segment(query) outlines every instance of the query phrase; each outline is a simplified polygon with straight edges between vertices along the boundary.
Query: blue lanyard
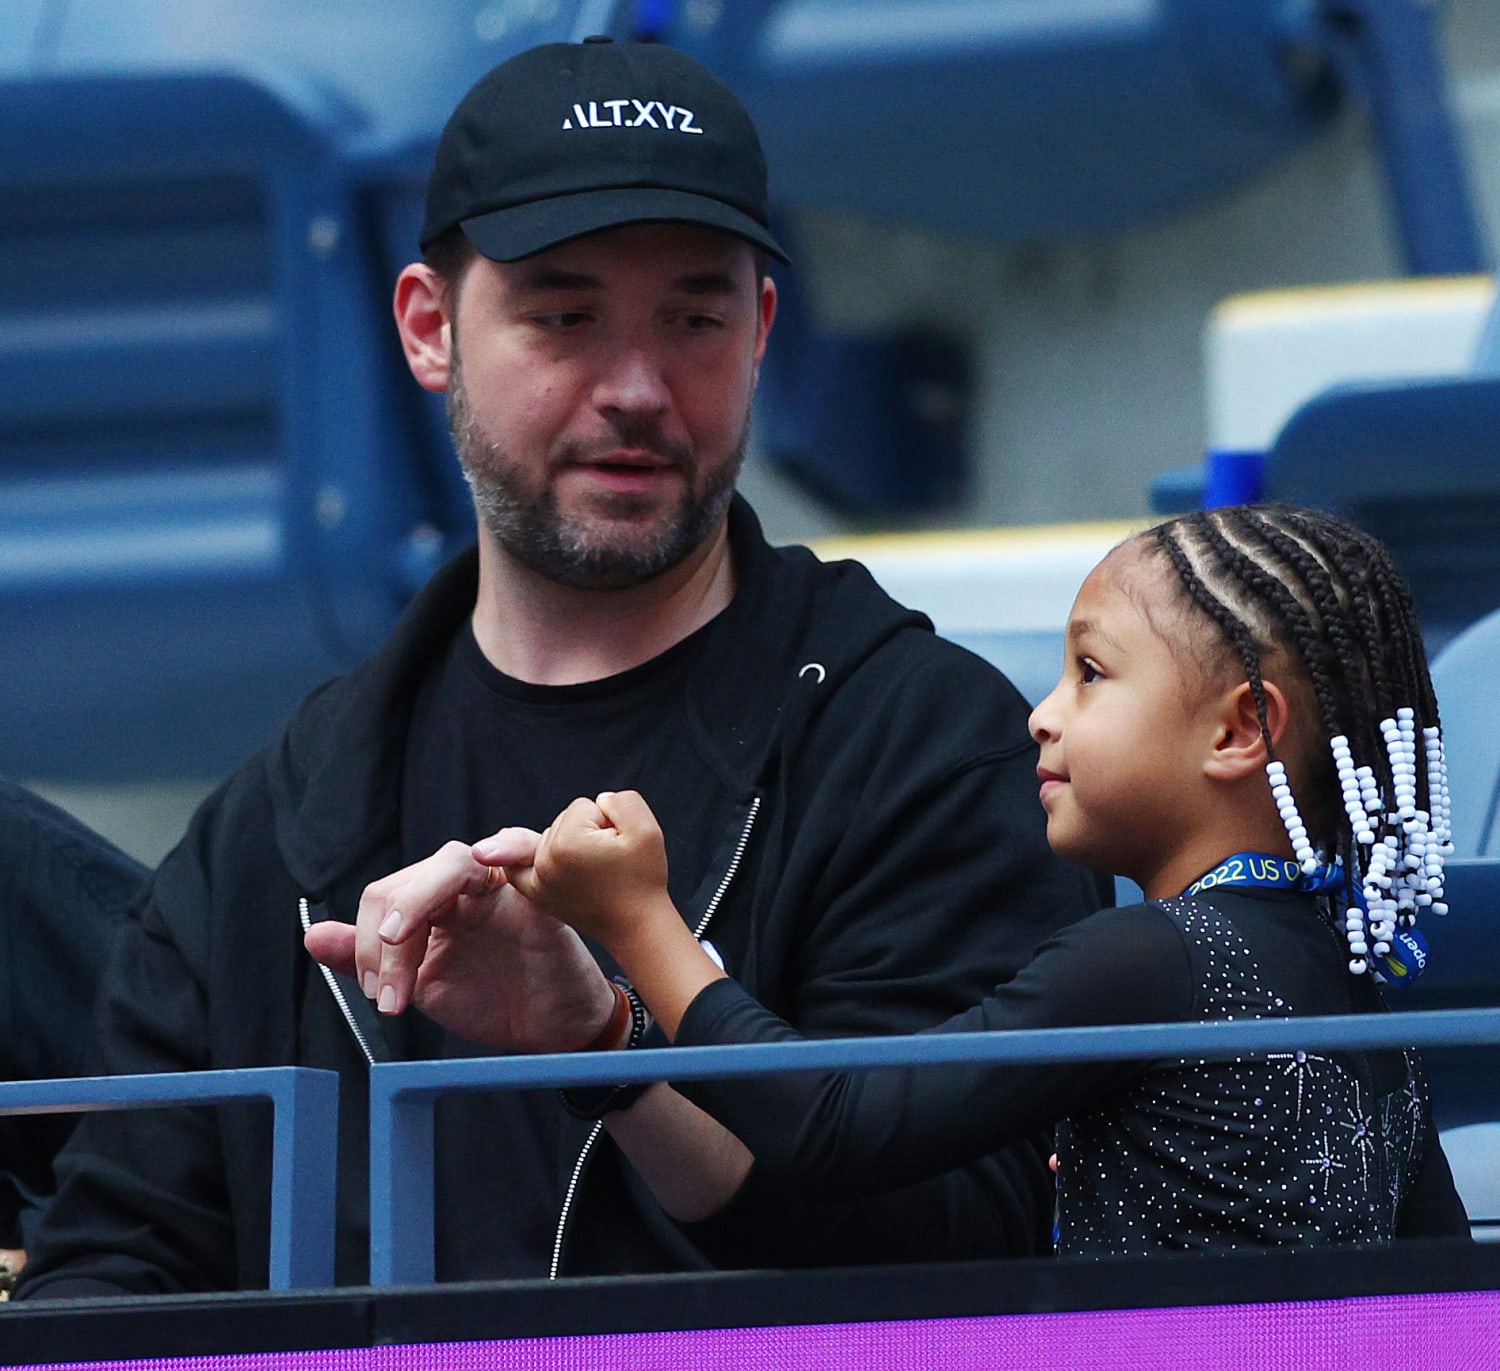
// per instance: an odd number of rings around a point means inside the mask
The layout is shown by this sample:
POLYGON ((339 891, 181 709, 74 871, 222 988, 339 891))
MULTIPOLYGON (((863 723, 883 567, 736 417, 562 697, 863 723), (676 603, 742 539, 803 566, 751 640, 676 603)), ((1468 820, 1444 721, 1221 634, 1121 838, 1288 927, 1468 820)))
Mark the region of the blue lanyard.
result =
MULTIPOLYGON (((1183 893, 1186 898, 1214 888, 1235 886, 1278 889, 1294 889, 1313 894, 1343 893, 1345 889, 1344 872, 1340 862, 1324 865, 1308 877, 1292 859, 1256 852, 1241 852, 1229 857, 1189 886, 1183 893)), ((1392 985, 1408 984, 1420 975, 1428 960, 1429 948, 1424 936, 1413 928, 1398 930, 1391 941, 1391 951, 1381 957, 1377 979, 1392 985)), ((1356 888, 1354 892, 1354 906, 1364 912, 1365 904, 1362 892, 1356 888)))
POLYGON ((1310 893, 1323 893, 1341 890, 1345 885, 1341 863, 1335 862, 1321 867, 1310 876, 1304 874, 1295 860, 1260 852, 1240 852, 1229 857, 1191 884, 1183 893, 1186 898, 1216 887, 1233 886, 1299 890, 1310 893))

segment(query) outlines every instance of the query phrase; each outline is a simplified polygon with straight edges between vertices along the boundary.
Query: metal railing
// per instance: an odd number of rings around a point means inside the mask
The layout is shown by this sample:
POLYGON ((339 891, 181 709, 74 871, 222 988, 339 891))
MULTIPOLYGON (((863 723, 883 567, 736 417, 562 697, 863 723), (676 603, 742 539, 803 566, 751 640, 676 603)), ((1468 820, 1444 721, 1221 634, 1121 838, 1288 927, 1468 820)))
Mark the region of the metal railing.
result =
POLYGON ((264 1098, 273 1109, 269 1287, 274 1290, 327 1287, 333 1285, 338 1083, 336 1072, 300 1067, 275 1067, 216 1071, 155 1073, 142 1075, 0 1083, 0 1115, 28 1115, 146 1109, 172 1105, 212 1105, 264 1098))
POLYGON ((433 1117, 436 1098, 451 1093, 596 1085, 663 1079, 682 1081, 822 1070, 968 1062, 1028 1064, 1164 1058, 1223 1059, 1251 1053, 1291 1050, 1346 1050, 1399 1047, 1432 1048, 1500 1045, 1500 1007, 1199 1023, 1147 1024, 940 1035, 927 1034, 769 1044, 657 1049, 628 1053, 525 1056, 376 1064, 370 1079, 371 1285, 426 1283, 434 1278, 433 1177, 433 1117))

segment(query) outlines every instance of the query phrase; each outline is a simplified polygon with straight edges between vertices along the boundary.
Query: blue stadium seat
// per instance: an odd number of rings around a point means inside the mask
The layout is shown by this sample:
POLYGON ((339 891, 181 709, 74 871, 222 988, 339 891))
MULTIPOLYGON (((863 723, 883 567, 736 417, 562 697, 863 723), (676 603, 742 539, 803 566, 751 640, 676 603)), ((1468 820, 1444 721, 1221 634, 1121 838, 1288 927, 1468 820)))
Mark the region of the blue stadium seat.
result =
POLYGON ((1496 721, 1495 681, 1500 673, 1500 610, 1493 610, 1454 639, 1432 660, 1432 675, 1444 726, 1448 770, 1453 807, 1453 840, 1458 857, 1500 857, 1500 731, 1496 721))
POLYGON ((1483 375, 1500 375, 1500 292, 1497 292, 1496 300, 1488 318, 1474 357, 1473 368, 1476 373, 1483 375))
POLYGON ((1500 1123, 1486 1122, 1457 1126, 1442 1131, 1443 1148, 1468 1215, 1472 1234, 1479 1241, 1500 1242, 1500 1123))
MULTIPOLYGON (((1457 859, 1449 863, 1446 878, 1448 916, 1427 918, 1421 926, 1431 946, 1432 964, 1407 991, 1393 991, 1388 999, 1394 1008, 1488 1007, 1500 1004, 1500 840, 1496 832, 1496 810, 1500 795, 1500 737, 1493 719, 1493 681, 1500 664, 1500 611, 1494 611, 1459 635, 1436 658, 1431 669, 1444 725, 1457 859)), ((1427 1056, 1444 1144, 1477 1237, 1500 1241, 1500 1078, 1493 1050, 1455 1049, 1427 1056)))
POLYGON ((1205 464, 1164 473, 1152 486, 1152 506, 1163 512, 1257 498, 1280 500, 1340 512, 1387 543, 1415 593, 1430 653, 1437 650, 1474 621, 1500 605, 1500 466, 1495 459, 1494 436, 1500 424, 1500 298, 1498 294, 1472 359, 1472 369, 1447 375, 1352 381, 1331 386, 1302 403, 1286 421, 1267 452, 1213 453, 1205 464))
POLYGON ((1430 651, 1500 603, 1500 462, 1496 461, 1495 435, 1500 432, 1500 376, 1467 376, 1442 379, 1337 386, 1308 402, 1284 426, 1266 460, 1264 496, 1341 512, 1382 539, 1390 548, 1414 591, 1430 651))
POLYGON ((1494 715, 1494 682, 1500 669, 1500 608, 1482 618, 1446 645, 1433 661, 1433 684, 1442 716, 1448 765, 1448 781, 1454 803, 1454 849, 1458 856, 1500 856, 1500 832, 1495 821, 1500 803, 1500 734, 1494 715))
MULTIPOLYGON (((109 781, 134 774, 212 776, 239 761, 310 685, 355 661, 378 642, 454 524, 425 441, 416 389, 402 379, 388 324, 391 267, 383 256, 370 167, 344 155, 354 117, 341 105, 288 81, 207 72, 55 78, 0 84, 0 155, 7 191, 0 203, 0 472, 0 619, 9 660, 0 768, 12 774, 109 781)), ((414 206, 421 175, 392 155, 382 167, 391 201, 414 206)))

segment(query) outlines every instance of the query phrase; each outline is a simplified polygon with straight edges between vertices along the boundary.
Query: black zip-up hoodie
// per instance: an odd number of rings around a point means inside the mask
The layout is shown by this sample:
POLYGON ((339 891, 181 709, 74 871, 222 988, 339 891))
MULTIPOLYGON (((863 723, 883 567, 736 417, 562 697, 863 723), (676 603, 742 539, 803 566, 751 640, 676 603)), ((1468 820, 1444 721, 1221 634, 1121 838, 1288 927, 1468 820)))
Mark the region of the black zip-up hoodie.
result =
MULTIPOLYGON (((674 897, 750 992, 810 1036, 915 1031, 944 1019, 1014 973, 1046 935, 1094 907, 1093 881, 1048 852, 1023 699, 985 662, 935 637, 926 618, 897 606, 857 563, 823 564, 804 548, 770 549, 748 505, 737 499, 729 518, 737 595, 715 622, 679 721, 717 782, 657 804, 666 828, 677 805, 713 814, 722 839, 696 872, 673 872, 674 897)), ((106 977, 96 1029, 100 1069, 121 1072, 300 1064, 341 1072, 337 1280, 356 1283, 367 1277, 367 1054, 303 944, 300 912, 352 921, 363 886, 398 867, 402 752, 419 684, 474 607, 477 564, 472 552, 446 567, 410 606, 380 654, 308 697, 279 740, 211 796, 157 874, 150 899, 125 931, 106 977)), ((438 1277, 447 1279, 986 1256, 1047 1251, 1052 1193, 1042 1137, 967 1168, 884 1196, 810 1210, 753 1174, 737 1199, 711 1221, 684 1227, 667 1219, 611 1144, 564 1114, 551 1095, 460 1095, 438 1106, 436 1196, 438 1277), (581 1177, 559 1234, 559 1216, 575 1169, 581 1177)), ((267 1278, 270 1147, 264 1106, 88 1116, 59 1160, 59 1195, 38 1235, 20 1293, 54 1297, 263 1286, 267 1278)), ((403 1025, 377 1022, 353 987, 342 997, 365 1022, 369 1056, 403 1056, 403 1025)))

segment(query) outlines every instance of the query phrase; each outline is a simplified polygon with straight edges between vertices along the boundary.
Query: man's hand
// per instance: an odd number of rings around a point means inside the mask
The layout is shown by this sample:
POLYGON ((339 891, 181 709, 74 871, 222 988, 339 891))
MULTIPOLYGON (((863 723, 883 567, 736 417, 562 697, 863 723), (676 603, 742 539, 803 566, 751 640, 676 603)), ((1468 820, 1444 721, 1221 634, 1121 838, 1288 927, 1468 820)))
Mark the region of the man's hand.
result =
MULTIPOLYGON (((450 842, 431 856, 367 886, 353 927, 332 920, 312 926, 304 940, 310 955, 335 970, 354 977, 383 1014, 399 1014, 412 1004, 449 1030, 497 1050, 525 1052, 572 1051, 591 1043, 609 1021, 615 1005, 614 991, 575 932, 535 908, 509 884, 502 869, 480 863, 464 843, 450 842)), ((535 847, 537 834, 510 828, 494 836, 512 861, 522 862, 535 847)))

